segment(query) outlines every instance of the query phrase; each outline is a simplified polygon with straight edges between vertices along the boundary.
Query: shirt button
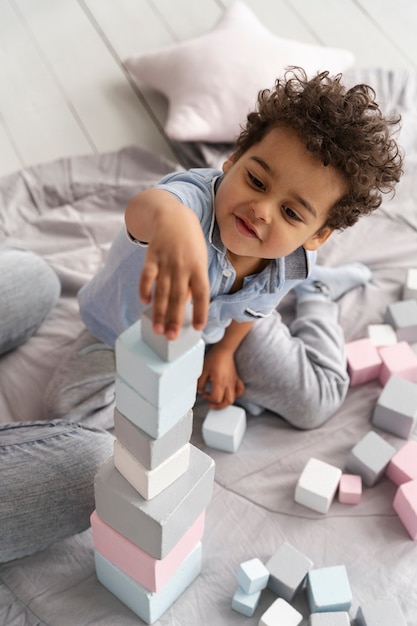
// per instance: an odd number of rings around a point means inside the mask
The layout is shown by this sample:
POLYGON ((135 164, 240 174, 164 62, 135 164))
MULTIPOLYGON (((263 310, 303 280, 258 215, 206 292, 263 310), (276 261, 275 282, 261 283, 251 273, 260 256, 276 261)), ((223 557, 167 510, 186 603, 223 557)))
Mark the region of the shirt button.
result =
POLYGON ((231 276, 232 272, 230 270, 225 269, 222 273, 224 277, 229 278, 231 276))

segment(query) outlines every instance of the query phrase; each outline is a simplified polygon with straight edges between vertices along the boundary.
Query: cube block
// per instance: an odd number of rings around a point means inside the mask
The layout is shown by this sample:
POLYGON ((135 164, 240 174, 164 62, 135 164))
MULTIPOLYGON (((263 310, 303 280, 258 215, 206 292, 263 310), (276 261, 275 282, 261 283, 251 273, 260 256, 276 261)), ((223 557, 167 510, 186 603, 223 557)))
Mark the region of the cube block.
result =
POLYGON ((154 469, 148 470, 142 465, 136 459, 116 438, 114 444, 114 464, 116 468, 121 474, 142 497, 147 500, 154 498, 186 472, 189 466, 190 452, 190 444, 187 443, 170 457, 154 469))
POLYGON ((278 624, 284 626, 298 626, 303 621, 303 616, 285 600, 283 598, 279 598, 274 601, 268 609, 264 612, 259 621, 259 626, 277 626, 278 624))
POLYGON ((353 386, 359 385, 378 378, 382 362, 377 349, 369 338, 363 338, 346 344, 345 348, 347 360, 347 366, 350 379, 350 385, 353 386))
POLYGON ((178 568, 176 574, 157 592, 152 592, 135 581, 111 563, 96 551, 94 555, 97 577, 102 584, 147 624, 152 624, 162 616, 196 578, 201 571, 202 553, 201 543, 199 543, 178 568))
POLYGON ((268 588, 290 603, 294 597, 303 585, 309 571, 313 566, 313 562, 301 552, 287 542, 284 542, 271 557, 266 564, 266 567, 269 572, 268 588))
POLYGON ((417 268, 410 268, 407 272, 406 282, 405 283, 402 296, 403 300, 413 299, 417 300, 417 268))
POLYGON ((417 422, 417 383, 405 379, 397 376, 391 376, 387 382, 378 399, 373 411, 372 423, 376 426, 384 430, 392 433, 401 438, 408 439, 417 422))
POLYGON ((309 621, 309 626, 350 626, 351 624, 348 612, 341 612, 336 612, 311 613, 309 621))
POLYGON ((165 558, 189 528, 206 508, 211 498, 214 478, 214 462, 212 458, 191 445, 189 470, 152 500, 145 500, 124 478, 116 469, 112 458, 102 465, 95 477, 94 489, 97 514, 102 520, 153 557, 159 559, 165 558))
POLYGON ((259 603, 261 596, 261 590, 257 591, 250 594, 247 593, 239 586, 232 598, 232 608, 236 611, 248 617, 252 617, 259 603))
POLYGON ((358 626, 395 626, 407 626, 399 604, 396 598, 386 598, 379 600, 362 605, 359 607, 355 621, 358 626))
POLYGON ((415 542, 417 539, 417 479, 415 479, 399 486, 395 495, 393 503, 393 507, 410 536, 415 542))
POLYGON ((162 359, 169 362, 179 358, 196 344, 200 341, 202 332, 194 329, 192 325, 192 311, 191 306, 186 308, 183 325, 180 331, 178 338, 174 340, 169 340, 163 335, 157 334, 153 331, 152 324, 152 307, 148 307, 141 315, 141 324, 142 338, 145 343, 162 359))
POLYGON ((400 485, 411 480, 417 479, 417 441, 410 440, 404 446, 397 451, 392 458, 387 468, 386 473, 387 477, 393 482, 398 485, 400 485))
POLYGON ((403 340, 394 345, 380 348, 379 352, 382 362, 379 378, 382 385, 385 385, 390 377, 394 375, 404 378, 413 382, 417 382, 417 356, 408 343, 403 340))
POLYGON ((298 480, 295 491, 295 501, 320 513, 326 513, 329 509, 335 495, 340 479, 342 472, 339 468, 327 463, 314 458, 311 458, 307 463, 298 480))
POLYGON ((178 390, 196 383, 202 371, 205 348, 205 343, 201 340, 185 353, 171 363, 163 360, 142 340, 141 331, 141 321, 132 325, 117 338, 115 348, 117 374, 150 403, 159 408, 170 402, 174 402, 178 394, 178 390))
POLYGON ((346 569, 344 565, 314 569, 309 572, 307 578, 307 594, 311 613, 319 612, 344 611, 348 612, 352 601, 352 593, 346 569))
POLYGON ((393 326, 397 336, 398 341, 403 341, 411 343, 417 342, 417 300, 413 299, 410 299, 392 303, 388 306, 385 315, 385 321, 393 326))
POLYGON ((391 459, 394 455, 396 451, 394 447, 384 440, 381 436, 371 430, 354 446, 349 455, 346 464, 346 468, 350 473, 360 475, 364 484, 371 488, 383 475, 391 459))
POLYGON ((372 324, 368 326, 368 336, 372 344, 377 348, 386 346, 393 345, 398 342, 397 336, 393 327, 389 324, 372 324))
POLYGON ((114 417, 115 436, 124 447, 147 469, 154 469, 169 458, 189 441, 192 433, 193 417, 193 413, 191 409, 170 429, 165 434, 158 438, 154 438, 138 427, 115 408, 114 417))
POLYGON ((339 484, 338 499, 340 503, 349 504, 356 504, 360 502, 362 494, 362 481, 361 476, 357 475, 349 474, 342 474, 339 484))
POLYGON ((246 594, 252 594, 258 591, 261 591, 266 588, 269 578, 269 572, 266 566, 257 557, 240 564, 237 573, 237 580, 239 585, 246 594))
POLYGON ((232 453, 237 451, 241 443, 246 430, 246 413, 244 409, 237 406, 231 405, 223 409, 217 410, 209 410, 204 420, 202 427, 202 434, 205 444, 210 447, 223 451, 232 453))
POLYGON ((155 406, 150 403, 128 384, 118 376, 116 379, 116 385, 115 389, 116 397, 116 406, 117 410, 139 428, 155 439, 160 438, 173 428, 195 404, 196 396, 196 380, 188 385, 180 385, 177 394, 173 400, 167 403, 162 407, 155 406))
POLYGON ((150 591, 159 591, 174 574, 181 564, 203 538, 205 514, 204 511, 191 526, 164 559, 159 560, 152 557, 100 519, 95 510, 91 516, 91 523, 94 547, 103 557, 134 580, 150 591))

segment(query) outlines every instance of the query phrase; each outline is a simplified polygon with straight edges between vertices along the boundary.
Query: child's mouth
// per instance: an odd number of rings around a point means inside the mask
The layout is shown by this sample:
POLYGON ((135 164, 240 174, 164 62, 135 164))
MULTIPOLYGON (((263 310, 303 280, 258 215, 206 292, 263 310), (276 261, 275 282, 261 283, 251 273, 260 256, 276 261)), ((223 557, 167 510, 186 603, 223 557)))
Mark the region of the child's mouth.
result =
POLYGON ((243 219, 237 216, 235 216, 236 223, 236 227, 237 229, 243 236, 253 238, 258 238, 258 236, 256 232, 253 227, 249 226, 251 225, 243 219))

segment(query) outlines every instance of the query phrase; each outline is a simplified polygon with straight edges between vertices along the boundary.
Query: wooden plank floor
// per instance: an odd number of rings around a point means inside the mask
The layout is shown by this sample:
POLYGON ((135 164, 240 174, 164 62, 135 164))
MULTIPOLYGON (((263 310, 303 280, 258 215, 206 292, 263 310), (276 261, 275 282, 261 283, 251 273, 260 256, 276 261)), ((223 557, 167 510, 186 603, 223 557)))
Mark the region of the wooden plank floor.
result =
MULTIPOLYGON (((212 28, 232 0, 81 0, 0 0, 0 176, 30 165, 72 155, 107 152, 136 142, 170 158, 176 157, 162 129, 168 107, 164 97, 143 85, 134 85, 125 72, 122 61, 125 57, 166 46, 203 34, 212 28)), ((407 0, 246 0, 247 4, 264 24, 278 36, 321 45, 348 48, 354 53, 357 67, 409 68, 417 70, 417 47, 414 42, 417 29, 417 1, 407 0)))

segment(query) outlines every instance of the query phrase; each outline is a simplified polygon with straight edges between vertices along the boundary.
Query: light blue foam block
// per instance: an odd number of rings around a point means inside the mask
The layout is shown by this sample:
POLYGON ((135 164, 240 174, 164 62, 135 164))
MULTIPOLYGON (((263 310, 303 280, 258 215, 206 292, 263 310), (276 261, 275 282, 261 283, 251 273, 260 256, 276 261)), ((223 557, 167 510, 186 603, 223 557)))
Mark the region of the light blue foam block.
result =
POLYGON ((248 594, 239 586, 232 599, 232 608, 236 611, 248 617, 252 617, 259 603, 261 595, 261 590, 250 594, 248 594))
POLYGON ((162 616, 196 578, 201 571, 202 555, 202 546, 200 542, 179 567, 176 572, 158 592, 151 592, 128 576, 102 556, 99 552, 95 551, 95 562, 97 577, 101 584, 106 588, 145 622, 151 625, 162 616))
POLYGON ((134 324, 118 336, 115 346, 116 368, 119 376, 138 392, 143 398, 156 407, 161 407, 178 397, 178 390, 193 384, 197 385, 197 381, 202 371, 205 348, 205 344, 201 339, 185 353, 178 358, 171 362, 167 362, 160 358, 141 338, 141 321, 134 324))
POLYGON ((309 572, 307 578, 307 594, 311 613, 319 612, 344 611, 348 612, 352 601, 352 593, 345 566, 343 565, 337 565, 318 569, 314 569, 309 572))

